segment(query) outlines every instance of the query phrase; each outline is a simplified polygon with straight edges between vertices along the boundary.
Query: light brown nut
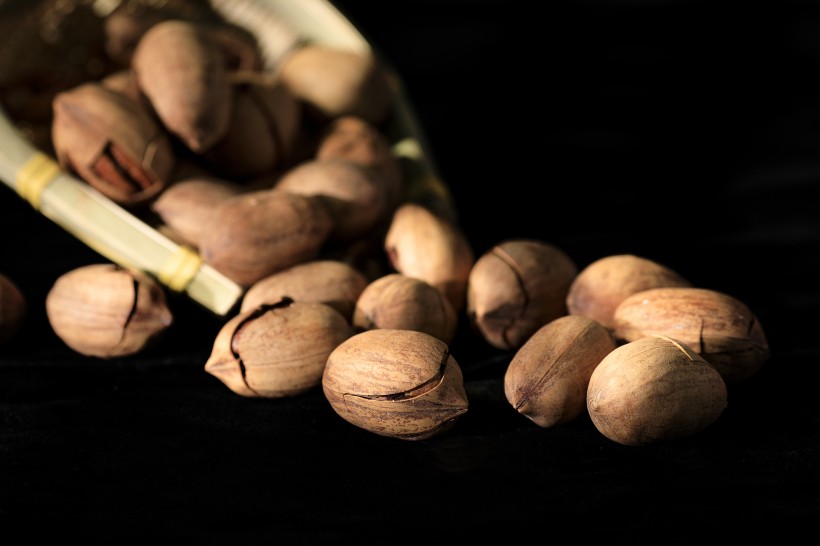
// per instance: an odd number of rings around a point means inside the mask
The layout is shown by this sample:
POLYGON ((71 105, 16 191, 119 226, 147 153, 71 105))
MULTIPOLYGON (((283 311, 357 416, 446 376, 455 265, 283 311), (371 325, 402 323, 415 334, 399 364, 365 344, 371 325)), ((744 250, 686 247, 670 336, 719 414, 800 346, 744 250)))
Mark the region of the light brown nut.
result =
POLYGON ((353 425, 379 435, 406 440, 422 440, 440 435, 451 429, 468 410, 468 402, 461 370, 445 342, 422 332, 403 330, 376 329, 356 334, 338 346, 329 356, 322 380, 323 391, 334 412, 353 425))
POLYGON ((745 303, 730 295, 713 290, 693 287, 667 287, 647 290, 631 295, 620 303, 614 314, 614 333, 617 339, 632 341, 644 336, 661 335, 672 337, 689 346, 718 370, 727 382, 736 382, 749 378, 758 372, 770 354, 768 343, 762 326, 755 315, 745 303))
POLYGON ((322 122, 346 115, 354 115, 378 126, 385 121, 395 102, 395 93, 382 63, 373 55, 320 44, 306 44, 293 50, 282 58, 279 69, 282 78, 295 95, 305 104, 308 113, 322 122))
POLYGON ((616 342, 607 329, 596 321, 583 316, 567 315, 555 319, 540 328, 517 351, 508 365, 504 378, 504 389, 506 398, 513 408, 539 426, 546 428, 572 421, 586 411, 587 388, 591 374, 602 359, 616 348, 616 342))
POLYGON ((457 326, 457 314, 445 296, 438 290, 424 281, 397 273, 381 276, 366 286, 358 299, 353 316, 353 324, 358 330, 387 329, 396 329, 420 331, 431 335, 449 344, 455 335, 457 326))
POLYGON ((275 273, 256 282, 247 290, 242 300, 240 311, 243 312, 265 304, 275 303, 286 297, 298 302, 303 301, 320 302, 332 307, 342 314, 348 321, 352 321, 355 305, 361 293, 368 284, 366 277, 357 269, 349 264, 341 261, 324 259, 318 259, 295 265, 275 273))
POLYGON ((489 344, 503 350, 517 349, 542 326, 559 317, 567 314, 565 300, 570 286, 578 271, 574 262, 565 251, 553 244, 541 240, 515 239, 501 242, 486 252, 477 260, 470 273, 467 294, 467 312, 471 321, 489 344))
POLYGON ((222 381, 230 390, 242 396, 272 398, 296 396, 319 386, 329 353, 352 334, 352 328, 347 320, 333 308, 317 302, 296 302, 285 298, 275 304, 264 304, 239 314, 226 323, 217 335, 212 352, 205 365, 205 371, 222 381))
POLYGON ((126 269, 113 264, 91 264, 74 269, 60 276, 52 286, 46 298, 46 310, 48 319, 55 333, 72 349, 82 354, 106 359, 132 355, 140 352, 156 344, 171 325, 173 320, 162 286, 151 277, 138 271, 126 269))
POLYGON ((0 344, 3 344, 15 336, 21 329, 26 319, 28 312, 28 304, 22 292, 18 286, 11 278, 0 272, 0 344))
POLYGON ((385 236, 384 247, 391 265, 396 271, 405 275, 423 280, 440 290, 446 296, 458 313, 464 308, 468 279, 475 260, 473 249, 459 226, 451 220, 435 213, 427 207, 416 203, 406 202, 399 206, 394 212, 385 236))
POLYGON ((569 314, 585 316, 593 319, 611 329, 614 311, 618 304, 629 295, 652 288, 679 286, 692 286, 690 282, 669 267, 647 258, 630 254, 620 254, 603 257, 589 264, 580 271, 570 287, 566 301, 569 314))
POLYGON ((145 99, 141 93, 131 70, 127 69, 123 69, 107 75, 99 81, 100 85, 111 91, 116 92, 126 97, 137 104, 145 104, 145 99))
POLYGON ((727 406, 727 387, 719 372, 683 342, 664 336, 649 336, 623 345, 608 354, 593 371, 588 387, 587 406, 590 417, 596 428, 608 438, 621 444, 635 446, 683 438, 699 432, 715 422, 727 406))
POLYGON ((403 176, 398 160, 393 154, 390 144, 385 134, 374 125, 361 118, 354 116, 344 116, 334 120, 327 125, 319 138, 315 154, 316 160, 341 159, 351 161, 373 168, 379 172, 386 181, 389 189, 391 209, 395 209, 401 201, 403 193, 403 176))
POLYGON ((202 233, 200 241, 200 253, 204 261, 240 285, 247 287, 272 274, 297 264, 317 258, 320 251, 333 227, 333 222, 322 203, 311 197, 271 190, 260 190, 248 192, 226 200, 214 209, 211 223, 202 233))
POLYGON ((375 170, 353 162, 339 159, 305 161, 287 170, 275 184, 273 189, 302 195, 319 197, 324 201, 335 222, 335 227, 330 236, 334 241, 352 241, 366 235, 388 219, 389 209, 390 190, 384 178, 375 170))
POLYGON ((223 202, 242 193, 244 189, 238 185, 223 179, 210 176, 201 176, 174 181, 151 203, 150 208, 161 220, 164 226, 174 234, 174 239, 195 248, 199 247, 202 234, 213 221, 214 209, 223 202))
POLYGON ((300 135, 301 106, 287 88, 278 80, 255 73, 240 73, 231 76, 234 98, 231 121, 225 136, 210 149, 201 154, 202 160, 223 177, 235 179, 245 179, 262 176, 288 166, 297 141, 300 135))
POLYGON ((233 91, 222 56, 212 36, 196 23, 180 20, 170 20, 157 23, 147 30, 138 43, 132 58, 132 68, 139 88, 148 99, 165 128, 195 153, 201 153, 211 148, 227 133, 232 113, 233 91))
POLYGON ((165 188, 173 171, 175 161, 170 140, 164 131, 143 108, 123 95, 105 88, 98 83, 89 82, 56 95, 54 102, 54 117, 52 125, 52 139, 57 158, 61 166, 75 173, 93 187, 114 201, 125 206, 138 206, 153 198, 165 188))

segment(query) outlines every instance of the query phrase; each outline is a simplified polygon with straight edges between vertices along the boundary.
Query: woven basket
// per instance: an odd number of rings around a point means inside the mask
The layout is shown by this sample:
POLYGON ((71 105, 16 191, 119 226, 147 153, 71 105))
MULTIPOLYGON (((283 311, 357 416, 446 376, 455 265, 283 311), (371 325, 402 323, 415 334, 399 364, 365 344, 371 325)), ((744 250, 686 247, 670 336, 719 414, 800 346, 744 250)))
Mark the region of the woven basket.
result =
MULTIPOLYGON (((183 292, 214 313, 224 316, 233 310, 244 293, 241 287, 202 261, 191 249, 181 246, 71 174, 61 170, 52 151, 42 112, 49 111, 54 92, 94 78, 102 68, 97 58, 100 40, 81 26, 83 17, 102 17, 124 2, 173 10, 191 20, 213 13, 250 31, 258 40, 267 68, 273 68, 287 46, 281 38, 291 32, 294 40, 309 41, 362 52, 374 50, 364 37, 332 4, 324 0, 99 0, 0 0, 0 180, 42 213, 103 256, 124 267, 135 268, 152 275, 173 291, 183 292), (276 26, 289 32, 270 32, 276 26)), ((401 80, 386 62, 398 99, 386 133, 403 170, 406 189, 405 199, 425 203, 445 214, 453 215, 449 192, 436 173, 415 116, 401 86, 401 80)))

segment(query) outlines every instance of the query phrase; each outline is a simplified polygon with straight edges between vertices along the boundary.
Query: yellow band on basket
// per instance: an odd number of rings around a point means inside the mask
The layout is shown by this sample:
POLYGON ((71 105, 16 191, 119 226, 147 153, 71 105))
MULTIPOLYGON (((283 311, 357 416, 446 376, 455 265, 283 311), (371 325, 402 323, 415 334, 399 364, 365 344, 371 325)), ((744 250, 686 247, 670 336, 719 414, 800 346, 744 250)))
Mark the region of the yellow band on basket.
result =
POLYGON ((55 161, 43 153, 37 152, 18 170, 16 177, 16 187, 18 194, 30 203, 34 208, 39 209, 41 204, 41 197, 44 190, 60 173, 60 167, 55 161))
POLYGON ((202 259, 196 251, 186 247, 181 247, 163 266, 158 275, 160 281, 174 291, 180 292, 184 290, 193 279, 199 270, 202 264, 202 259))

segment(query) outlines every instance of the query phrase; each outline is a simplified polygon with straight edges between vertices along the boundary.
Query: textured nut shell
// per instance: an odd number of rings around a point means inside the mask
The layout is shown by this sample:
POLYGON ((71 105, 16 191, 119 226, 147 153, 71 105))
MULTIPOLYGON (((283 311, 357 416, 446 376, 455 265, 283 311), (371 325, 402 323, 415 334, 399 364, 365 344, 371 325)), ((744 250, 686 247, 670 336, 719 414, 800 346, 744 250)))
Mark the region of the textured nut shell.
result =
POLYGON ((47 317, 54 331, 69 347, 82 354, 104 358, 132 355, 154 344, 172 323, 172 314, 166 303, 165 294, 161 286, 152 278, 139 272, 125 269, 112 264, 91 264, 70 271, 60 276, 49 291, 46 300, 47 317))
POLYGON ((334 224, 322 204, 309 197, 283 192, 263 190, 250 192, 229 199, 214 209, 212 223, 202 234, 200 252, 204 260, 216 269, 239 284, 248 287, 267 276, 297 264, 316 258, 334 224))
POLYGON ((339 159, 308 160, 286 171, 274 186, 276 190, 310 196, 321 196, 326 202, 335 222, 335 227, 331 235, 334 240, 350 241, 365 235, 386 219, 389 211, 389 189, 384 178, 376 171, 357 163, 339 159))
POLYGON ((306 103, 316 115, 327 120, 347 115, 354 115, 377 125, 384 121, 393 105, 395 99, 393 90, 382 66, 373 55, 364 54, 324 45, 312 44, 296 48, 282 59, 280 67, 281 78, 297 97, 306 103))
POLYGON ((264 304, 273 304, 288 296, 295 301, 310 301, 323 303, 332 307, 344 316, 347 320, 351 322, 356 302, 368 283, 367 279, 359 270, 344 262, 333 260, 314 260, 295 265, 264 278, 251 285, 242 299, 240 312, 244 312, 264 304))
POLYGON ((769 356, 768 343, 762 326, 748 306, 734 297, 714 290, 691 287, 668 287, 652 289, 634 294, 623 300, 616 309, 614 316, 614 333, 617 338, 627 341, 632 341, 644 336, 661 335, 672 337, 688 345, 717 369, 726 381, 733 382, 744 380, 757 373, 769 356))
POLYGON ((355 327, 362 330, 368 330, 380 328, 387 329, 412 330, 427 333, 447 343, 453 339, 457 325, 457 314, 443 294, 435 288, 424 281, 396 273, 383 276, 368 284, 361 294, 356 304, 352 322, 355 327))
POLYGON ((195 248, 199 247, 202 232, 213 220, 213 210, 220 204, 229 199, 242 193, 243 188, 229 181, 213 177, 205 176, 201 177, 184 179, 174 182, 159 195, 151 204, 151 209, 159 216, 162 221, 175 235, 176 240, 183 242, 195 248))
POLYGON ((586 317, 568 315, 556 319, 543 326, 530 337, 515 354, 509 364, 504 377, 505 396, 514 409, 540 426, 547 428, 574 420, 586 410, 587 387, 593 370, 617 346, 614 339, 603 325, 586 317))
POLYGON ((298 395, 320 385, 327 358, 332 351, 353 333, 348 321, 333 308, 317 302, 284 302, 268 306, 264 305, 239 314, 226 323, 217 335, 211 355, 205 365, 205 371, 217 378, 235 393, 248 397, 278 398, 298 395))
POLYGON ((157 23, 145 32, 136 47, 132 59, 132 66, 139 88, 149 100, 165 127, 194 152, 200 153, 210 148, 226 134, 230 122, 233 90, 224 63, 223 57, 211 35, 195 23, 179 20, 170 20, 157 23))
POLYGON ((210 149, 201 154, 202 158, 223 176, 234 178, 244 178, 260 176, 287 165, 300 133, 301 106, 290 92, 280 81, 261 77, 254 74, 241 73, 231 76, 234 99, 231 121, 224 137, 210 149))
POLYGON ((20 289, 8 276, 0 273, 0 344, 4 343, 15 335, 20 329, 27 315, 27 303, 20 289))
POLYGON ((446 296, 457 313, 464 309, 468 279, 475 260, 474 254, 469 242, 457 225, 421 205, 407 202, 401 205, 395 210, 385 237, 384 246, 391 264, 396 271, 405 275, 423 280, 440 290, 446 296))
POLYGON ((626 445, 639 445, 685 437, 699 432, 717 420, 727 405, 727 387, 717 370, 685 344, 671 338, 660 336, 650 336, 622 345, 605 357, 593 372, 589 382, 587 402, 589 415, 597 429, 611 440, 626 445))
POLYGON ((585 316, 594 319, 608 328, 612 329, 614 311, 618 304, 630 295, 647 289, 663 287, 688 287, 692 284, 669 267, 644 257, 628 254, 605 256, 591 263, 579 272, 570 287, 566 302, 569 314, 585 316))
POLYGON ((566 252, 552 244, 537 240, 508 240, 497 245, 482 255, 476 262, 470 273, 467 294, 467 310, 471 320, 487 342, 497 348, 506 350, 518 348, 543 325, 567 313, 565 300, 570 286, 577 273, 576 265, 566 252))
POLYGON ((399 162, 393 154, 387 136, 375 126, 363 119, 353 116, 344 116, 334 120, 326 127, 317 144, 315 156, 316 160, 340 159, 355 162, 376 169, 386 181, 389 191, 389 200, 393 209, 399 204, 403 191, 403 178, 399 162))
POLYGON ((356 334, 337 347, 329 356, 322 381, 323 391, 334 411, 351 424, 380 435, 409 440, 421 440, 439 435, 450 429, 468 409, 468 401, 460 368, 443 341, 421 332, 379 329, 356 334))
POLYGON ((54 100, 54 116, 51 136, 57 158, 62 166, 76 172, 80 177, 109 198, 123 205, 138 205, 154 197, 165 188, 174 168, 175 161, 170 141, 167 136, 142 106, 119 93, 108 89, 97 83, 90 82, 58 94, 54 100), (117 183, 99 170, 98 165, 108 158, 117 162, 127 171, 132 174, 136 173, 146 181, 145 188, 117 183), (110 158, 115 150, 118 158, 110 158))

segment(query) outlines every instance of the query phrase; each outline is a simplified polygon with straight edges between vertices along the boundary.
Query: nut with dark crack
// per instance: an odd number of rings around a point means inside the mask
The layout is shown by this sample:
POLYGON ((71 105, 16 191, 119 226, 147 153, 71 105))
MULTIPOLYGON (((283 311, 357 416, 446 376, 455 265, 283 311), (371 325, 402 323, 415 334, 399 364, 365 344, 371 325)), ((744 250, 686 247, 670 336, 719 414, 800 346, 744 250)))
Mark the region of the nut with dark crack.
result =
POLYGON ((405 440, 422 440, 440 435, 451 429, 468 410, 468 402, 461 369, 444 342, 426 333, 406 330, 376 329, 356 334, 338 346, 329 356, 322 380, 324 394, 335 412, 350 424, 379 435, 405 440))
POLYGON ((166 302, 165 293, 161 285, 151 277, 141 272, 123 268, 113 264, 91 264, 74 269, 60 276, 49 291, 46 300, 47 317, 55 333, 72 349, 82 354, 106 359, 136 354, 155 344, 172 324, 172 314, 166 302))
POLYGON ((767 338, 759 320, 747 305, 733 296, 715 290, 693 287, 665 287, 647 290, 636 293, 623 300, 615 310, 613 324, 616 338, 629 342, 649 335, 663 335, 672 337, 686 344, 716 368, 727 382, 738 382, 749 378, 758 372, 770 355, 767 338))
POLYGON ((211 355, 205 365, 205 371, 222 381, 230 389, 241 396, 252 397, 278 398, 295 396, 319 386, 328 356, 335 348, 352 334, 352 328, 346 319, 333 308, 318 302, 295 302, 288 297, 273 304, 264 304, 237 315, 223 326, 216 338, 211 355))
POLYGON ((520 239, 503 241, 484 253, 476 262, 470 273, 467 294, 467 311, 471 321, 489 344, 502 350, 517 349, 542 326, 554 319, 567 314, 565 299, 570 286, 578 271, 574 262, 566 252, 553 244, 538 240, 520 239))
POLYGON ((54 116, 52 124, 52 139, 56 155, 61 166, 74 172, 93 187, 117 203, 127 206, 137 206, 153 198, 166 187, 175 165, 175 160, 170 140, 162 128, 140 104, 128 99, 125 95, 108 89, 97 83, 89 82, 58 94, 54 100, 54 116))

